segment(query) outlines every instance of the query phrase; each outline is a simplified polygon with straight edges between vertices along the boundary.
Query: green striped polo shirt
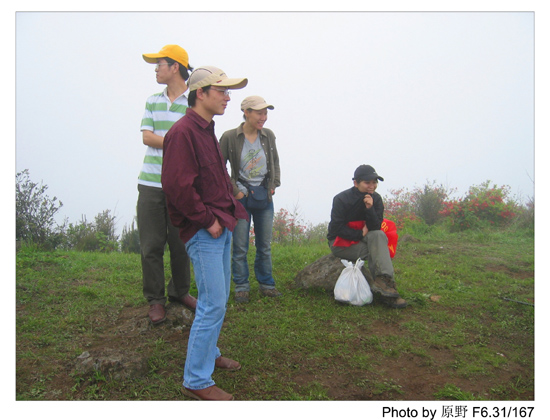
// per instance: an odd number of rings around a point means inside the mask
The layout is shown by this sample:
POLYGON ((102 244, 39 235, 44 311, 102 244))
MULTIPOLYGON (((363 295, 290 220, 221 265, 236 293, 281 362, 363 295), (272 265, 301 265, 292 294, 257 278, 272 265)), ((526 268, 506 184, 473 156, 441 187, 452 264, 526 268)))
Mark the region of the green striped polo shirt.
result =
MULTIPOLYGON (((164 137, 173 124, 181 118, 185 113, 188 106, 187 97, 183 94, 176 99, 173 103, 168 99, 167 88, 162 92, 152 95, 147 99, 144 113, 141 124, 141 131, 148 130, 157 135, 164 137)), ((163 153, 163 148, 159 149, 147 146, 147 148, 141 171, 138 178, 138 183, 143 185, 162 188, 161 181, 161 176, 163 153)))

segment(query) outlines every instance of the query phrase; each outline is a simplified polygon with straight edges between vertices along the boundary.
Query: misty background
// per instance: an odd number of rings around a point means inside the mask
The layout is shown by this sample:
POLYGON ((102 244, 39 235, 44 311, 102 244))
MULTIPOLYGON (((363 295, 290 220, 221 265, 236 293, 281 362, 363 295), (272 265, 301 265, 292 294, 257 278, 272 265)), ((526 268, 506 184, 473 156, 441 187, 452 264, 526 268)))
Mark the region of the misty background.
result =
POLYGON ((431 180, 457 190, 456 197, 465 196, 469 187, 489 180, 498 185, 509 185, 514 196, 523 201, 534 195, 534 12, 68 12, 20 12, 16 14, 16 172, 29 168, 31 180, 49 185, 47 194, 64 202, 56 220, 80 221, 84 214, 90 221, 100 212, 109 208, 118 219, 117 230, 131 223, 136 211, 137 179, 145 152, 140 129, 146 98, 166 87, 156 83, 154 66, 143 61, 142 54, 157 52, 166 44, 177 44, 188 50, 191 66, 215 65, 232 77, 248 77, 248 87, 233 91, 226 114, 214 117, 217 137, 242 122, 241 101, 248 95, 260 95, 275 106, 265 126, 276 132, 282 184, 274 197, 275 209, 297 210, 304 221, 315 225, 329 220, 333 196, 352 185, 353 170, 361 164, 371 164, 384 179, 377 191, 388 198, 391 190, 421 186, 431 180))

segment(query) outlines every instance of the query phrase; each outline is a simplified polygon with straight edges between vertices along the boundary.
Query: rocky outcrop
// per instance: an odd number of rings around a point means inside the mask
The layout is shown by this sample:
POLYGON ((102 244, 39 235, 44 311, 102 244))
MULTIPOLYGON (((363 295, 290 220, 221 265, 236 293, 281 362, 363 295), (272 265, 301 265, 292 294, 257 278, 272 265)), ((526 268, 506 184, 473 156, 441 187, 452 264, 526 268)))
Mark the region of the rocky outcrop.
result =
MULTIPOLYGON (((294 282, 295 286, 302 289, 315 288, 321 288, 331 292, 333 292, 336 282, 345 266, 342 263, 340 259, 330 254, 319 259, 306 267, 296 275, 294 282)), ((370 285, 372 281, 372 277, 369 270, 364 265, 361 270, 370 285)))

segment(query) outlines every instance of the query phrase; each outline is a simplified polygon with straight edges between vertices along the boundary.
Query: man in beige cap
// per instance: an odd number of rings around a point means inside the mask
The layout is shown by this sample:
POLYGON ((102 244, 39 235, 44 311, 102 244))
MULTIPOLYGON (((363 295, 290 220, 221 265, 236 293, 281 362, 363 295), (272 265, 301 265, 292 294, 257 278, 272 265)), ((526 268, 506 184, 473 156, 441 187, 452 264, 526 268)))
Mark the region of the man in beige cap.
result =
POLYGON ((224 318, 230 291, 231 271, 231 238, 238 219, 247 219, 247 211, 233 196, 233 188, 215 135, 213 116, 223 115, 230 99, 229 89, 243 89, 248 82, 246 78, 231 79, 219 68, 204 65, 193 72, 188 81, 190 107, 182 118, 174 124, 165 137, 162 182, 172 223, 180 229, 180 237, 183 241, 193 265, 198 292, 198 300, 195 317, 190 331, 183 380, 183 391, 186 396, 201 400, 232 400, 233 396, 217 387, 212 379, 214 368, 232 371, 242 368, 238 362, 221 356, 217 343, 224 318))
POLYGON ((145 61, 155 65, 157 83, 166 85, 164 91, 150 96, 147 100, 141 127, 143 142, 147 147, 142 169, 138 178, 138 191, 137 218, 141 252, 143 294, 149 304, 149 319, 154 324, 158 324, 166 320, 165 297, 164 251, 167 243, 170 251, 170 266, 172 275, 168 285, 168 299, 172 302, 181 303, 194 312, 197 300, 189 294, 190 284, 190 261, 178 231, 170 222, 161 180, 164 136, 172 125, 185 114, 188 104, 185 94, 187 90, 186 80, 190 77, 188 71, 193 69, 189 66, 188 53, 178 45, 166 45, 158 53, 142 54, 145 61))

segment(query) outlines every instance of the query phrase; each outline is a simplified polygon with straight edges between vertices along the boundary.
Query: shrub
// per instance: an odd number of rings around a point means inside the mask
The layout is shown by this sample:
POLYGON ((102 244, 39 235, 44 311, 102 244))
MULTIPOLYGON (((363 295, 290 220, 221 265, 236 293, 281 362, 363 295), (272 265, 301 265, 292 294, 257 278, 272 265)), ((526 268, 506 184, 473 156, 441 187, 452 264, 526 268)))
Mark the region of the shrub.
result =
POLYGON ((85 247, 83 244, 86 240, 87 237, 92 235, 93 229, 93 225, 87 221, 85 216, 82 216, 82 219, 79 224, 69 223, 65 230, 64 235, 64 247, 68 249, 75 249, 80 250, 85 247))
POLYGON ((61 240, 59 227, 55 223, 54 216, 64 204, 55 197, 50 198, 46 195, 47 185, 38 184, 30 180, 29 170, 26 169, 16 174, 16 239, 46 247, 50 247, 55 248, 61 240))
POLYGON ((445 202, 441 214, 450 219, 451 230, 458 231, 474 228, 481 228, 491 226, 501 227, 508 225, 515 217, 518 211, 518 205, 509 197, 510 187, 506 186, 497 187, 497 185, 490 186, 491 181, 487 181, 479 185, 470 187, 468 194, 462 199, 445 202))
POLYGON ((300 218, 298 208, 296 207, 291 214, 287 209, 281 209, 274 215, 273 228, 273 242, 285 244, 293 244, 302 239, 306 229, 306 227, 300 218))
POLYGON ((412 193, 403 187, 402 189, 392 190, 389 191, 392 196, 384 200, 385 213, 384 216, 395 223, 398 230, 403 229, 405 223, 415 222, 418 218, 415 213, 412 193))
POLYGON ((120 247, 122 252, 135 253, 141 253, 139 235, 139 231, 135 228, 134 219, 130 227, 124 226, 122 232, 120 239, 120 247))
POLYGON ((516 218, 513 222, 514 227, 522 229, 528 229, 534 232, 535 220, 535 205, 534 198, 529 198, 526 204, 518 207, 518 214, 516 218))
POLYGON ((411 192, 405 188, 398 190, 390 190, 391 197, 384 200, 385 217, 394 222, 398 229, 402 229, 407 225, 418 225, 418 222, 423 222, 429 225, 433 225, 439 221, 442 216, 441 211, 445 202, 455 190, 446 188, 442 185, 436 185, 435 181, 425 183, 423 188, 415 187, 411 192))
POLYGON ((442 216, 441 211, 445 202, 454 191, 447 188, 442 185, 437 185, 434 181, 425 183, 424 188, 416 187, 411 192, 404 188, 397 190, 390 190, 391 197, 384 200, 385 212, 385 217, 393 221, 396 225, 397 229, 402 229, 409 225, 416 225, 421 222, 432 225, 438 222, 442 216))
POLYGON ((442 210, 443 204, 449 197, 454 190, 450 191, 442 185, 435 185, 435 180, 431 183, 428 183, 421 189, 417 187, 413 192, 413 196, 414 208, 417 216, 421 218, 427 225, 433 225, 440 220, 442 216, 440 212, 442 210))
POLYGON ((111 215, 110 210, 105 210, 94 217, 94 222, 88 222, 84 215, 80 223, 75 225, 69 224, 65 232, 65 246, 70 249, 75 249, 79 251, 101 251, 105 252, 114 251, 119 249, 118 242, 118 236, 114 234, 116 225, 115 221, 116 217, 111 215))
POLYGON ((309 242, 322 243, 327 242, 328 226, 329 222, 324 222, 316 225, 309 224, 304 234, 304 239, 309 242))

